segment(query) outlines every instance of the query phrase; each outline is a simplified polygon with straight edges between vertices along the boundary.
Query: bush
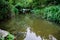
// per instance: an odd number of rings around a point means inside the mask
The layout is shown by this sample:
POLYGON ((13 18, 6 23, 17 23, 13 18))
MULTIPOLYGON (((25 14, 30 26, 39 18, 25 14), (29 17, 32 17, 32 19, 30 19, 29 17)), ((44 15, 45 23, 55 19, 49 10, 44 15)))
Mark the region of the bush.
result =
POLYGON ((0 22, 10 18, 11 17, 11 13, 9 3, 4 0, 0 0, 0 22))
POLYGON ((45 19, 58 23, 60 23, 60 6, 48 6, 50 7, 46 7, 42 10, 43 16, 45 19))

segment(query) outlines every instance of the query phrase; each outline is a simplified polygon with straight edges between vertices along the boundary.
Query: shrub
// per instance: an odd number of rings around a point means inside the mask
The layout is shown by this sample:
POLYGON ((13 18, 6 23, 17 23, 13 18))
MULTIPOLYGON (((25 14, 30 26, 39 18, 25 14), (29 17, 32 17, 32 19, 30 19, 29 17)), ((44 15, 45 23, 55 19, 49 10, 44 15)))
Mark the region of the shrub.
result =
POLYGON ((53 21, 59 23, 60 23, 60 6, 48 6, 50 7, 45 7, 42 12, 43 13, 43 17, 48 20, 53 21))
POLYGON ((9 3, 3 0, 0 0, 0 22, 10 18, 11 17, 11 13, 9 3))

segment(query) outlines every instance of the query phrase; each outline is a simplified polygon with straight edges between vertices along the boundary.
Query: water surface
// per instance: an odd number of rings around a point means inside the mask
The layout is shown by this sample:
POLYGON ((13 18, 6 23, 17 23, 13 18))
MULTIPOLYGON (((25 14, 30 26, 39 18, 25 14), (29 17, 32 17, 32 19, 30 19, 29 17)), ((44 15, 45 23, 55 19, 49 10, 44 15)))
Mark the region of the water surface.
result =
POLYGON ((13 17, 13 18, 5 24, 7 28, 8 27, 8 29, 6 29, 17 37, 17 40, 39 40, 43 38, 43 39, 48 39, 49 40, 49 35, 52 35, 55 38, 57 39, 60 40, 59 36, 60 37, 60 26, 57 25, 51 22, 41 19, 40 17, 37 17, 33 15, 27 14, 26 15, 18 15, 19 16, 13 17), (43 37, 41 38, 41 37, 43 37), (30 29, 29 29, 30 28, 30 29))

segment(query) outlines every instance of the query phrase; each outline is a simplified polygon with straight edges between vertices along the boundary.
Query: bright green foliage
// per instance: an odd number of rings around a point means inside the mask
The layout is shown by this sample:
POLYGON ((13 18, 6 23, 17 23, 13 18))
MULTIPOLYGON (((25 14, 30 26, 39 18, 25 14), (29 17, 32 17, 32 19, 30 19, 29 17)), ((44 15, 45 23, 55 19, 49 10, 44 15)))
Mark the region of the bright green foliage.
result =
POLYGON ((0 38, 0 40, 4 40, 4 38, 0 38))
POLYGON ((22 7, 28 7, 32 5, 30 4, 34 1, 32 0, 21 0, 15 5, 20 5, 22 7))
POLYGON ((9 33, 6 37, 2 38, 4 37, 0 38, 0 40, 14 40, 15 37, 11 34, 9 33))
POLYGON ((44 18, 48 20, 60 23, 60 6, 50 6, 45 8, 44 7, 44 11, 42 11, 43 15, 44 18))
POLYGON ((14 40, 14 36, 13 35, 9 33, 5 40, 14 40))

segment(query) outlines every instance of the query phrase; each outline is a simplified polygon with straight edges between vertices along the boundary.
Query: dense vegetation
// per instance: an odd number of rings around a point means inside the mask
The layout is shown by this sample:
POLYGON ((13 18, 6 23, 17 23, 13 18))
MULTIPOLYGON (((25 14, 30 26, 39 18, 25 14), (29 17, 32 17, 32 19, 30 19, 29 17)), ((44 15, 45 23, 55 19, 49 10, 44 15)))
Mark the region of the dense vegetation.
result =
POLYGON ((50 7, 45 7, 42 12, 43 13, 43 17, 48 20, 52 21, 56 23, 60 23, 60 6, 48 6, 50 7))
POLYGON ((7 18, 7 20, 11 18, 12 15, 17 15, 18 14, 20 9, 25 9, 23 8, 27 9, 31 9, 32 14, 41 15, 43 15, 41 16, 48 20, 55 22, 60 23, 60 11, 59 13, 60 9, 60 5, 59 7, 60 1, 60 0, 0 0, 0 21, 5 21, 7 18), (42 11, 44 12, 41 12, 42 11))
POLYGON ((4 1, 5 0, 0 0, 0 22, 10 18, 11 17, 10 12, 11 14, 9 3, 4 1))

